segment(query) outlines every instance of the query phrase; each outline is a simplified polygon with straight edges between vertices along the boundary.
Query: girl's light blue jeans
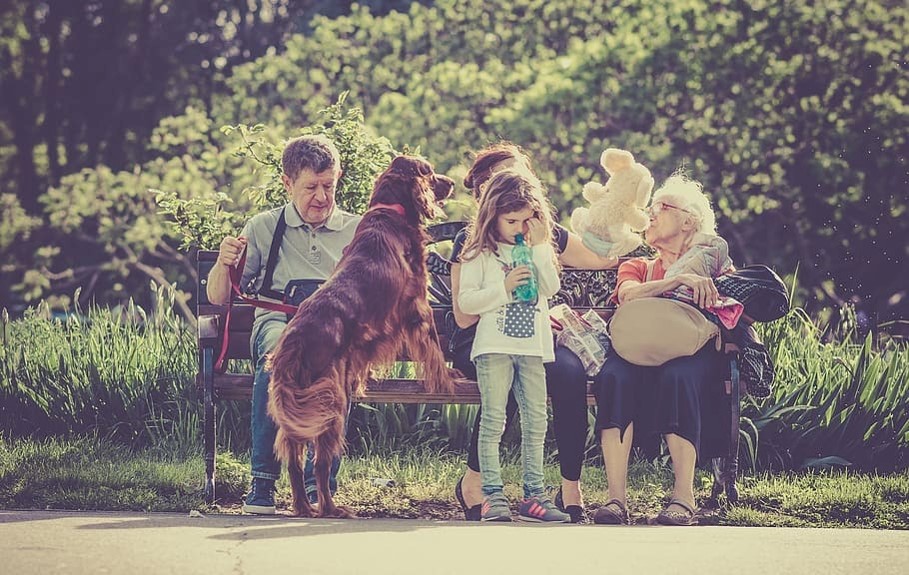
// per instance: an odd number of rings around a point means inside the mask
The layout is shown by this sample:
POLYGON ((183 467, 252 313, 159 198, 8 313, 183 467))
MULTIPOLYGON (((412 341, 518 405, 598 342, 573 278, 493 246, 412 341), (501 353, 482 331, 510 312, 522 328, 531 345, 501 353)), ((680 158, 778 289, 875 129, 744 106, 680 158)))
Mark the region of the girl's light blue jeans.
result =
POLYGON ((503 491, 499 450, 506 419, 506 408, 509 392, 513 387, 521 418, 523 483, 524 498, 543 494, 543 445, 547 428, 546 389, 544 364, 541 357, 503 354, 484 354, 475 358, 478 383, 481 396, 481 417, 478 444, 479 461, 484 496, 503 491))

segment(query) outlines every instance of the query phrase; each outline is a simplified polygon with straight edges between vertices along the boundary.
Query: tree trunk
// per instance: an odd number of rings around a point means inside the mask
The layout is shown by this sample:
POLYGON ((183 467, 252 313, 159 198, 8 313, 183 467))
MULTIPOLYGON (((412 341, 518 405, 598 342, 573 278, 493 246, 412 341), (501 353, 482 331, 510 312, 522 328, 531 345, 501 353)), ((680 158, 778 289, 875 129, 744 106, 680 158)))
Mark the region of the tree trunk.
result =
POLYGON ((44 84, 45 115, 42 128, 43 136, 47 150, 51 186, 58 184, 62 176, 58 148, 58 138, 60 119, 59 91, 61 80, 61 65, 60 38, 62 18, 60 12, 61 8, 55 3, 49 3, 45 36, 48 40, 47 72, 44 84))

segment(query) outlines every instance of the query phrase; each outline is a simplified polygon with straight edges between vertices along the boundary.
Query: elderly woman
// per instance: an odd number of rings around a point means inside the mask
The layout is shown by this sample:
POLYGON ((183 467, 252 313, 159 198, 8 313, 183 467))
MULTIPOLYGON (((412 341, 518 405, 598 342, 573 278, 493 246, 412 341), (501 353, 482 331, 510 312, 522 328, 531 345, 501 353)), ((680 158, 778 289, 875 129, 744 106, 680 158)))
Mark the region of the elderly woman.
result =
MULTIPOLYGON (((608 502, 594 513, 594 522, 602 524, 627 524, 626 493, 627 470, 633 438, 645 439, 662 433, 669 450, 674 474, 674 486, 669 503, 656 519, 659 523, 669 525, 689 525, 695 522, 694 472, 697 459, 719 454, 728 435, 723 433, 721 395, 715 390, 725 364, 713 345, 706 345, 693 356, 676 358, 658 367, 644 367, 631 364, 613 352, 596 378, 597 421, 608 484, 608 502)), ((633 299, 659 295, 685 285, 693 291, 693 300, 703 309, 717 304, 718 292, 710 276, 723 271, 692 273, 686 262, 706 260, 691 257, 705 245, 726 244, 716 237, 714 213, 700 185, 676 174, 655 192, 650 210, 650 226, 645 233, 646 240, 657 252, 656 260, 631 259, 619 267, 614 297, 620 305, 633 299)), ((723 253, 718 265, 724 266, 730 263, 723 253)))
MULTIPOLYGON (((551 400, 554 434, 559 453, 560 469, 562 480, 554 502, 560 509, 569 514, 573 523, 583 522, 585 518, 580 482, 588 425, 586 394, 587 375, 581 362, 573 352, 561 346, 555 346, 555 362, 546 364, 547 392, 551 400)), ((523 169, 533 174, 530 158, 517 146, 508 142, 500 142, 489 146, 477 153, 463 182, 478 201, 485 184, 495 172, 505 169, 523 169)), ((482 498, 477 440, 480 418, 478 413, 468 450, 467 468, 463 477, 458 480, 455 492, 467 520, 479 521, 482 498)), ((572 267, 599 269, 615 267, 619 261, 615 258, 604 258, 589 250, 577 236, 556 223, 553 229, 554 244, 560 264, 572 267)), ((478 316, 466 314, 458 306, 460 264, 459 258, 466 236, 463 230, 455 239, 452 254, 451 282, 454 317, 459 327, 467 330, 478 322, 478 316)), ((455 352, 452 364, 469 377, 475 377, 475 367, 470 361, 470 345, 455 352)), ((517 404, 511 394, 506 412, 508 421, 512 420, 517 410, 517 404)))

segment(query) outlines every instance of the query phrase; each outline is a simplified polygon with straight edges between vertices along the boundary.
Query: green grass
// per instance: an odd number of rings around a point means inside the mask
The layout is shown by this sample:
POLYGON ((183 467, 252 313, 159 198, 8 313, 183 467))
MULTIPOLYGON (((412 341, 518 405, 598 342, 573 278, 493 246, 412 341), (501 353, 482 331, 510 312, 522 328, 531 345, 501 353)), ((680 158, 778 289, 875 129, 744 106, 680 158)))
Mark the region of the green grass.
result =
POLYGON ((160 451, 151 450, 135 453, 125 447, 95 438, 71 440, 50 439, 42 441, 0 441, 0 507, 71 509, 169 511, 197 508, 203 503, 199 492, 201 459, 197 457, 170 456, 160 451))
POLYGON ((742 504, 728 513, 726 520, 732 525, 794 525, 828 527, 866 527, 882 529, 906 529, 909 524, 909 471, 884 476, 857 474, 845 471, 800 474, 773 475, 764 474, 756 477, 746 477, 743 482, 742 504))
MULTIPOLYGON (((217 485, 219 504, 212 508, 205 506, 201 493, 204 465, 200 454, 172 454, 162 447, 137 451, 98 438, 30 440, 0 439, 0 508, 30 508, 161 511, 185 512, 194 508, 208 512, 237 513, 249 479, 248 463, 228 453, 219 454, 217 485)), ((747 526, 854 527, 888 529, 909 529, 909 470, 882 476, 841 471, 749 475, 740 480, 741 504, 706 513, 702 523, 747 526)), ((461 514, 453 494, 453 485, 463 471, 464 459, 460 454, 411 449, 396 453, 371 453, 346 458, 339 475, 340 491, 335 499, 366 517, 461 519, 461 514), (394 487, 377 487, 372 481, 377 478, 393 479, 394 487)), ((664 462, 635 461, 629 469, 629 510, 635 523, 644 524, 660 510, 672 484, 671 468, 664 462)), ((605 479, 600 466, 588 464, 581 475, 588 512, 606 502, 605 479)), ((514 501, 520 497, 520 470, 515 453, 505 457, 503 472, 507 496, 514 501)), ((696 482, 700 502, 704 504, 712 479, 700 470, 696 482)), ((278 505, 288 507, 291 493, 285 477, 278 483, 278 505)), ((559 485, 558 467, 550 462, 544 470, 547 485, 559 485)))

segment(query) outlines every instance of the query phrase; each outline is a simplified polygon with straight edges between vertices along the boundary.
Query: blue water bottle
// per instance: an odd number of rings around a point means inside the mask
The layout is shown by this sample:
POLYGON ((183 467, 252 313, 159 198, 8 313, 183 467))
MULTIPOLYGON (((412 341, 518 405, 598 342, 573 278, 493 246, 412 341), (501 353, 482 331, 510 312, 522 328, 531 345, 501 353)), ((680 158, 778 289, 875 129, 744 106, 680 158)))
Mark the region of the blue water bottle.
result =
POLYGON ((520 302, 525 302, 536 303, 538 299, 538 282, 536 274, 536 269, 533 263, 532 252, 531 247, 525 244, 523 233, 515 235, 515 244, 512 249, 512 254, 513 265, 515 268, 526 265, 530 269, 531 274, 527 281, 514 289, 513 294, 515 301, 520 302))

